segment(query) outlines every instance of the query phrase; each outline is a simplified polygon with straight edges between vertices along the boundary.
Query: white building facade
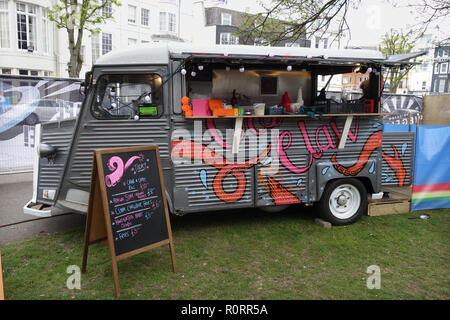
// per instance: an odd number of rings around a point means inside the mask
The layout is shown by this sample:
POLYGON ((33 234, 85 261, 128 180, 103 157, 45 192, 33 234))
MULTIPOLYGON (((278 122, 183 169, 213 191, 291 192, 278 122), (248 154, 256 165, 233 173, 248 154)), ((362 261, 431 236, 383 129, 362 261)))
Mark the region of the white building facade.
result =
POLYGON ((0 0, 0 74, 7 74, 41 76, 52 76, 56 75, 57 61, 55 50, 57 42, 54 24, 49 21, 47 12, 44 7, 52 5, 50 0, 29 0, 24 2, 12 0, 0 0))
POLYGON ((431 87, 433 71, 434 51, 433 39, 431 34, 425 34, 422 38, 418 40, 416 45, 413 51, 423 51, 427 53, 417 59, 420 60, 421 64, 414 66, 412 70, 408 73, 407 80, 407 88, 403 86, 409 94, 414 94, 420 96, 427 94, 431 91, 431 87))
MULTIPOLYGON (((40 76, 68 77, 67 66, 70 56, 68 48, 68 37, 65 29, 58 30, 53 22, 49 20, 46 8, 51 6, 58 0, 0 0, 0 74, 40 76)), ((103 9, 104 13, 111 12, 113 17, 104 24, 100 25, 101 31, 97 34, 91 34, 85 30, 83 37, 81 52, 83 59, 83 66, 80 74, 81 78, 85 72, 90 70, 92 65, 98 57, 112 50, 154 41, 193 41, 192 29, 186 28, 181 28, 180 21, 186 23, 192 18, 192 1, 168 0, 121 0, 121 7, 113 6, 108 6, 103 9), (187 5, 187 9, 180 7, 182 2, 187 5)))

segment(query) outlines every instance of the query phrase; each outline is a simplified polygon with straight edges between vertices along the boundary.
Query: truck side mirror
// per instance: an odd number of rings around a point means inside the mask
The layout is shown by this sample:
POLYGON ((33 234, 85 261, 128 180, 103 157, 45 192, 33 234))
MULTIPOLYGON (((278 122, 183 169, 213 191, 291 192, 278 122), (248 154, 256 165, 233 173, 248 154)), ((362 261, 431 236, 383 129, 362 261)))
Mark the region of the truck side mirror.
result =
POLYGON ((93 79, 91 70, 90 72, 86 72, 85 75, 84 82, 83 80, 80 84, 80 88, 79 90, 80 94, 84 95, 89 91, 92 86, 93 79))

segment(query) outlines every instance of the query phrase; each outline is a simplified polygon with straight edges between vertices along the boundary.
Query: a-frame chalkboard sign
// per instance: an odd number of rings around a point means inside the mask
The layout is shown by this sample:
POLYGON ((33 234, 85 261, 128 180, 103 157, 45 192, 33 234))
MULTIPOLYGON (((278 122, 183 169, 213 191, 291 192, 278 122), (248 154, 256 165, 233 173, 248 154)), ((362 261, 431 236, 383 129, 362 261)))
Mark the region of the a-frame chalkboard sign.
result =
POLYGON ((86 267, 89 245, 107 239, 111 258, 116 296, 120 297, 120 291, 117 261, 124 259, 162 245, 169 245, 172 262, 173 272, 176 272, 176 266, 174 249, 166 198, 158 146, 138 146, 130 147, 95 150, 92 169, 89 201, 86 222, 82 268, 82 272, 86 272, 86 267))

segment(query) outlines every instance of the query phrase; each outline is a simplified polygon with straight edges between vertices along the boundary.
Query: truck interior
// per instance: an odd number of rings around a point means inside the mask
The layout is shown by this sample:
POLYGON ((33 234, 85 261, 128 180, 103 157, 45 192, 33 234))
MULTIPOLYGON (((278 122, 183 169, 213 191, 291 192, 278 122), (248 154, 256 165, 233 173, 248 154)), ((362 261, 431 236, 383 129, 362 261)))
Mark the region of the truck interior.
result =
POLYGON ((196 110, 195 100, 219 100, 223 102, 224 109, 235 109, 227 111, 220 111, 212 115, 222 116, 245 115, 262 115, 255 110, 255 106, 264 106, 264 115, 292 115, 305 113, 324 114, 352 114, 379 113, 381 79, 380 72, 381 66, 371 63, 363 64, 359 63, 349 64, 329 62, 325 60, 314 62, 296 62, 282 59, 269 61, 253 60, 237 60, 193 59, 185 64, 186 82, 186 94, 193 104, 193 116, 207 116, 204 109, 196 110), (327 97, 328 86, 333 77, 346 74, 360 74, 357 92, 357 99, 342 95, 338 97, 327 97), (320 84, 318 79, 324 79, 329 81, 320 84))

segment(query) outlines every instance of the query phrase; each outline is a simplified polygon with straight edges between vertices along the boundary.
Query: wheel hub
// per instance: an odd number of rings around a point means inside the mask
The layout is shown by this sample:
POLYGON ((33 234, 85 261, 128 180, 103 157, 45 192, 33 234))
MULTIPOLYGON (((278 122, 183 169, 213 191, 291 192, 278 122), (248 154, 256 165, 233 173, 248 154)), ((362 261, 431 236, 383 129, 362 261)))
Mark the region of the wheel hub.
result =
POLYGON ((339 206, 343 206, 347 204, 347 200, 348 200, 346 196, 342 194, 337 198, 337 202, 339 206))

